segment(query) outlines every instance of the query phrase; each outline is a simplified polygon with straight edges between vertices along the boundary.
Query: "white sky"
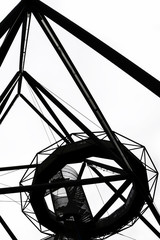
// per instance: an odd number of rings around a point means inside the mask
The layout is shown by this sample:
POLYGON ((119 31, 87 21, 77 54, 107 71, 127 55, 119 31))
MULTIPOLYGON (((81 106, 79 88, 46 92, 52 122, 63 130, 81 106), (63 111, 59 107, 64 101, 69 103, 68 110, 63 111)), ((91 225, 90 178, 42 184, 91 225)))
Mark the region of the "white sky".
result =
MULTIPOLYGON (((112 129, 146 146, 158 170, 160 170, 160 150, 159 146, 160 140, 160 99, 142 86, 133 79, 98 54, 65 31, 53 23, 52 25, 91 92, 101 109, 112 129)), ((160 78, 160 70, 159 66, 160 50, 160 35, 159 0, 136 0, 132 1, 122 0, 99 0, 83 0, 79 1, 69 0, 44 0, 43 2, 49 5, 94 35, 144 69, 159 80, 160 78)), ((37 152, 50 144, 40 119, 19 99, 1 126, 0 131, 0 144, 1 148, 0 157, 1 161, 0 166, 25 164, 30 163, 34 156, 37 152)), ((45 86, 68 102, 89 118, 96 121, 80 96, 69 76, 50 45, 47 41, 33 18, 29 37, 28 50, 25 69, 45 86)), ((38 232, 21 212, 18 204, 14 202, 7 202, 8 198, 4 196, 0 197, 0 201, 5 201, 0 204, 0 213, 9 225, 17 237, 20 240, 30 239, 38 240, 43 237, 38 232)), ((18 70, 18 64, 20 33, 19 33, 10 51, 1 68, 0 75, 1 84, 0 89, 0 94, 18 70)), ((148 240, 158 238, 139 220, 135 226, 123 233, 137 240, 145 239, 148 240)), ((19 1, 17 0, 0 0, 0 20, 2 20, 6 15, 19 1)), ((0 178, 0 184, 12 184, 12 179, 20 180, 23 173, 12 173, 8 179, 7 175, 0 178)), ((155 203, 160 212, 160 182, 157 188, 155 203)), ((10 239, 0 225, 0 233, 1 239, 6 240, 10 239)), ((111 237, 111 240, 123 240, 128 238, 119 235, 111 237)), ((91 123, 91 130, 98 130, 91 123)), ((17 200, 20 197, 17 195, 12 197, 17 200)), ((71 127, 67 121, 67 126, 70 130, 71 127)), ((154 223, 153 219, 150 223, 154 223)), ((148 214, 150 220, 151 216, 148 214)))

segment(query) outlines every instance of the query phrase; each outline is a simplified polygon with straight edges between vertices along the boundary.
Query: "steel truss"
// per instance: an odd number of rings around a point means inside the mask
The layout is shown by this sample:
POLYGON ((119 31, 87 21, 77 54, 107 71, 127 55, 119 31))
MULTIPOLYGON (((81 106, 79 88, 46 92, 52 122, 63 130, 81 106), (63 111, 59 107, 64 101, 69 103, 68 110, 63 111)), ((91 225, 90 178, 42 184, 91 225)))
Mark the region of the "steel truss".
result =
MULTIPOLYGON (((6 35, 0 49, 0 65, 2 65, 5 58, 20 28, 21 28, 21 43, 19 61, 19 68, 17 72, 3 92, 0 97, 0 124, 4 121, 8 113, 18 98, 21 98, 26 104, 30 106, 33 110, 54 131, 65 144, 71 143, 75 142, 73 135, 69 133, 67 129, 59 117, 55 114, 47 100, 48 100, 57 107, 84 133, 81 135, 86 134, 87 138, 91 138, 95 143, 101 146, 105 152, 105 148, 101 144, 97 135, 88 128, 76 117, 54 96, 47 90, 25 70, 25 62, 31 17, 34 16, 46 35, 48 39, 64 64, 79 89, 95 115, 108 139, 112 143, 116 153, 119 154, 121 164, 125 170, 131 174, 134 180, 138 181, 136 173, 133 171, 132 167, 127 159, 123 150, 123 145, 118 136, 113 132, 87 87, 78 71, 64 48, 50 24, 47 18, 56 23, 72 34, 100 54, 132 77, 159 97, 160 97, 160 85, 159 81, 139 67, 129 60, 91 34, 74 23, 42 2, 37 0, 22 0, 7 16, 0 24, 0 38, 6 35), (30 87, 35 95, 41 102, 52 118, 52 120, 49 119, 39 111, 25 95, 22 90, 23 82, 26 82, 30 87), (52 123, 55 122, 57 127, 52 123)), ((55 184, 49 184, 18 186, 10 188, 0 188, 0 194, 20 192, 28 192, 36 190, 38 188, 50 189, 55 184)), ((160 216, 153 203, 154 194, 145 194, 145 198, 146 206, 149 207, 156 220, 160 225, 160 216)), ((95 168, 94 171, 100 176, 94 180, 81 180, 73 182, 59 183, 62 185, 79 184, 81 185, 102 182, 100 181, 107 182, 107 178, 102 178, 95 168)), ((17 169, 35 169, 40 163, 34 163, 34 164, 22 166, 13 166, 0 168, 0 171, 3 171, 17 169)), ((160 232, 146 219, 142 216, 143 210, 138 217, 160 238, 160 232)), ((5 222, 1 216, 0 221, 12 239, 17 239, 5 222)), ((155 188, 157 181, 157 176, 151 188, 155 193, 155 188)), ((140 183, 140 188, 143 193, 146 191, 140 183)), ((157 174, 157 171, 154 165, 155 170, 152 171, 157 174)), ((124 201, 123 196, 118 192, 124 201)), ((148 166, 145 162, 144 166, 148 166)))
MULTIPOLYGON (((22 210, 31 222, 41 231, 47 232, 50 234, 49 230, 43 228, 43 226, 38 222, 35 214, 32 208, 30 199, 30 195, 27 191, 29 186, 31 190, 33 189, 37 190, 44 189, 47 191, 47 189, 58 188, 72 186, 85 186, 87 185, 105 183, 107 187, 113 191, 114 195, 110 198, 108 202, 94 217, 94 221, 97 221, 106 211, 107 207, 109 211, 109 209, 115 202, 119 197, 122 202, 126 203, 126 197, 124 197, 124 193, 130 184, 130 182, 126 182, 120 187, 116 188, 113 183, 125 180, 129 177, 129 174, 125 174, 123 170, 111 164, 105 164, 101 158, 94 160, 88 158, 84 160, 79 171, 79 178, 74 181, 72 180, 68 181, 48 183, 37 185, 31 185, 33 181, 36 168, 32 169, 28 169, 22 178, 20 184, 22 189, 22 193, 21 197, 22 201, 22 210), (97 177, 87 178, 82 177, 84 170, 87 166, 93 171, 97 177), (107 176, 103 175, 103 171, 108 172, 107 176), (112 205, 109 208, 108 203, 112 205), (121 187, 123 186, 124 188, 122 191, 121 187)), ((150 193, 154 200, 155 191, 157 183, 158 177, 158 173, 145 147, 119 134, 115 133, 116 137, 121 140, 124 146, 136 156, 138 157, 145 167, 147 172, 149 185, 150 193)), ((41 151, 36 154, 30 166, 38 165, 43 161, 55 151, 60 146, 65 146, 66 144, 64 140, 60 140, 41 151)), ((121 230, 131 227, 139 218, 149 227, 150 227, 155 234, 159 234, 155 227, 150 224, 148 220, 144 218, 143 213, 148 209, 148 205, 146 203, 143 208, 137 217, 136 217, 125 226, 121 230)), ((87 140, 88 136, 83 133, 75 133, 71 134, 72 138, 76 141, 80 141, 87 140)), ((95 132, 94 134, 100 139, 107 140, 108 138, 105 132, 95 132)))

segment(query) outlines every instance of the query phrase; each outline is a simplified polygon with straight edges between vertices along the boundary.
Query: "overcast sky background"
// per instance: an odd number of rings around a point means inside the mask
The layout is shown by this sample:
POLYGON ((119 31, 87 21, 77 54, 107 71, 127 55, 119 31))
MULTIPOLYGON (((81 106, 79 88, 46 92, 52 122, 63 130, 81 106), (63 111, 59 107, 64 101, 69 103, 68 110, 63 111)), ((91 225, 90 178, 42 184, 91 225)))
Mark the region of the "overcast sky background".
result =
MULTIPOLYGON (((77 68, 98 104, 107 120, 113 130, 142 144, 147 148, 158 170, 160 170, 160 99, 133 79, 119 69, 80 41, 53 23, 51 24, 77 68)), ((160 69, 159 65, 160 55, 160 35, 159 0, 136 0, 132 1, 122 0, 99 0, 83 0, 79 1, 69 0, 44 0, 43 2, 49 5, 100 39, 158 79, 160 79, 160 69)), ((54 139, 48 130, 48 136, 45 131, 42 122, 22 100, 18 100, 0 127, 0 166, 25 164, 29 164, 36 153, 50 144, 54 139)), ((38 25, 32 18, 25 69, 46 87, 59 96, 96 123, 95 119, 55 52, 38 25)), ((0 213, 9 225, 19 240, 31 239, 38 240, 43 237, 21 212, 19 203, 12 200, 19 201, 19 195, 14 195, 0 196, 0 213)), ((9 52, 0 70, 0 94, 18 70, 19 58, 19 47, 21 32, 19 32, 12 47, 9 52)), ((137 240, 155 240, 158 238, 139 220, 133 227, 122 233, 137 240)), ((1 176, 0 177, 0 183, 2 187, 6 185, 17 185, 23 174, 23 171, 1 176)), ((0 0, 0 20, 2 20, 8 13, 19 1, 17 0, 0 0)), ((155 203, 160 212, 160 183, 159 181, 156 194, 155 203)), ((6 240, 10 239, 0 225, 0 235, 1 239, 6 240)), ((112 240, 123 240, 128 238, 120 235, 116 235, 110 238, 112 240)), ((99 130, 96 126, 82 118, 89 127, 93 130, 99 130)), ((76 130, 67 121, 66 125, 69 130, 74 132, 76 130)), ((156 226, 154 219, 147 213, 148 220, 156 226)), ((29 95, 28 91, 24 84, 23 90, 28 97, 29 95)))

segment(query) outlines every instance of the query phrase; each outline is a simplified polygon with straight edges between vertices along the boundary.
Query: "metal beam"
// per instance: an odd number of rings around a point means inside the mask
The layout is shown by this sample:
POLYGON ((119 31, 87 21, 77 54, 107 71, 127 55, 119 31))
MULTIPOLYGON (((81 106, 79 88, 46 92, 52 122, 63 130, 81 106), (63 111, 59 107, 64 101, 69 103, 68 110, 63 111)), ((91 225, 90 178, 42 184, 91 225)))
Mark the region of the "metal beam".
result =
POLYGON ((9 100, 12 93, 16 85, 16 82, 15 84, 10 90, 6 96, 3 101, 0 105, 0 114, 1 114, 6 105, 9 100))
POLYGON ((126 176, 116 175, 112 176, 108 176, 100 178, 99 177, 88 179, 72 180, 68 180, 56 182, 49 183, 37 184, 22 186, 9 187, 5 188, 0 188, 0 194, 7 194, 24 192, 37 191, 43 191, 49 189, 65 187, 74 186, 79 186, 92 184, 96 184, 105 182, 109 181, 110 182, 114 181, 127 180, 125 179, 129 176, 126 174, 126 176))
MULTIPOLYGON (((117 189, 109 182, 105 182, 108 187, 115 193, 117 192, 117 189)), ((102 177, 104 176, 97 170, 99 169, 94 168, 96 167, 91 166, 89 167, 98 175, 96 176, 102 177)), ((124 202, 126 202, 126 198, 121 194, 120 193, 119 198, 124 202)))
POLYGON ((28 40, 30 27, 31 15, 31 13, 26 13, 26 17, 25 15, 24 20, 22 25, 22 29, 21 44, 20 53, 19 68, 19 69, 21 73, 24 69, 25 60, 27 47, 28 40))
POLYGON ((67 116, 83 131, 94 140, 97 142, 99 142, 98 138, 84 125, 81 121, 77 118, 63 105, 51 94, 38 82, 30 75, 25 71, 23 73, 24 78, 26 79, 28 83, 30 82, 34 82, 34 85, 49 99, 66 115, 67 116))
POLYGON ((106 211, 107 213, 107 211, 114 203, 122 194, 127 188, 131 183, 129 180, 126 180, 122 185, 116 192, 107 202, 100 210, 93 218, 93 222, 94 220, 95 222, 99 220, 106 211))
MULTIPOLYGON (((152 230, 154 234, 156 234, 159 238, 160 236, 160 232, 158 232, 154 226, 149 222, 148 221, 140 212, 138 216, 151 230, 152 230)), ((110 183, 112 182, 106 182, 106 183, 111 190, 116 193, 117 191, 117 189, 110 183)), ((91 167, 92 170, 100 177, 103 175, 95 168, 91 167)), ((127 200, 127 199, 121 194, 119 197, 125 204, 127 200)))
POLYGON ((1 124, 10 110, 14 104, 18 97, 18 94, 15 95, 15 96, 6 110, 2 116, 1 118, 0 116, 0 124, 1 124))
POLYGON ((29 165, 22 165, 12 166, 0 167, 0 173, 2 171, 6 171, 19 170, 26 169, 35 168, 40 164, 31 164, 29 165))
POLYGON ((31 82, 28 81, 29 86, 30 85, 32 89, 43 104, 52 117, 58 125, 65 135, 66 136, 66 140, 69 144, 69 142, 74 142, 67 130, 57 116, 47 102, 44 98, 41 93, 36 87, 33 81, 29 81, 31 82))
POLYGON ((156 228, 142 215, 139 215, 139 218, 152 230, 155 234, 156 235, 160 238, 160 232, 158 232, 156 228))
POLYGON ((121 149, 121 145, 119 141, 116 137, 114 133, 108 123, 100 109, 83 80, 78 71, 71 60, 60 41, 54 32, 52 28, 49 23, 45 17, 36 12, 34 14, 37 20, 49 39, 51 43, 54 47, 61 59, 64 64, 74 80, 77 86, 80 90, 85 99, 86 100, 97 119, 105 132, 115 147, 115 151, 118 151, 126 166, 131 172, 132 170, 126 158, 121 149))
POLYGON ((73 22, 56 11, 40 1, 37 1, 35 7, 34 4, 32 6, 33 10, 37 11, 37 9, 43 14, 49 18, 69 32, 100 54, 114 64, 132 77, 136 80, 155 94, 160 97, 160 83, 158 80, 128 59, 118 52, 97 38, 73 22))
POLYGON ((20 77, 19 73, 16 73, 16 74, 10 82, 6 88, 3 92, 0 97, 0 116, 2 112, 9 100, 14 89, 15 89, 16 85, 18 82, 20 78, 20 77))
POLYGON ((9 91, 14 85, 18 80, 20 76, 20 72, 17 72, 10 82, 9 83, 5 89, 0 96, 0 103, 1 103, 9 91))
POLYGON ((56 129, 54 125, 40 112, 38 110, 23 94, 20 94, 20 97, 31 107, 34 111, 35 112, 39 115, 39 117, 45 121, 49 127, 51 127, 54 132, 55 130, 55 133, 57 133, 59 137, 63 139, 65 142, 67 141, 65 137, 62 133, 57 130, 59 129, 56 129))
POLYGON ((8 234, 11 238, 13 240, 18 240, 13 233, 9 227, 1 216, 0 217, 0 222, 8 234))
POLYGON ((8 33, 1 46, 0 51, 0 65, 2 65, 2 64, 13 41, 21 25, 25 15, 24 16, 25 11, 23 10, 22 10, 17 17, 15 21, 12 25, 8 32, 8 33))
POLYGON ((102 168, 103 168, 110 171, 118 173, 122 175, 126 172, 123 170, 123 169, 115 167, 105 164, 104 164, 100 162, 98 162, 91 160, 86 159, 86 163, 90 166, 94 166, 94 165, 99 167, 102 168))
POLYGON ((14 9, 0 22, 0 39, 8 30, 13 24, 13 22, 15 22, 19 14, 22 10, 24 6, 22 1, 20 1, 14 9))

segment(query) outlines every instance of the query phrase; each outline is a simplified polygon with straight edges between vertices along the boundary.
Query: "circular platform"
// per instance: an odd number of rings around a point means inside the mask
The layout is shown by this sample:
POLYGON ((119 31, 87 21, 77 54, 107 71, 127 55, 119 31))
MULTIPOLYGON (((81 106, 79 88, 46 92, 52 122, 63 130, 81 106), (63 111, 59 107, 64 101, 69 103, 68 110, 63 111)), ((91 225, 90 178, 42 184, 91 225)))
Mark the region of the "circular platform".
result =
POLYGON ((83 187, 83 186, 97 182, 102 182, 112 189, 113 193, 99 211, 95 215, 91 215, 88 221, 85 221, 85 218, 81 217, 77 218, 75 213, 72 209, 68 207, 67 212, 68 215, 64 215, 63 219, 58 219, 55 212, 50 209, 47 204, 45 198, 46 194, 46 190, 31 191, 30 196, 30 202, 39 223, 55 233, 62 233, 67 237, 75 238, 75 228, 78 229, 79 234, 85 239, 96 238, 105 235, 109 235, 118 232, 126 225, 138 217, 145 202, 145 194, 149 193, 148 181, 145 167, 141 161, 130 151, 123 145, 121 146, 124 154, 132 170, 127 169, 123 161, 116 150, 114 148, 111 142, 106 140, 100 140, 99 144, 90 139, 86 139, 59 147, 40 164, 35 173, 33 180, 33 184, 40 184, 52 182, 56 184, 50 189, 51 194, 62 187, 66 189, 72 186, 75 190, 79 186, 83 187), (63 170, 66 165, 71 164, 76 164, 81 163, 88 166, 93 170, 99 168, 105 169, 111 173, 110 175, 104 176, 97 172, 97 178, 79 179, 72 181, 66 178, 60 179, 53 179, 55 175, 63 170), (113 210, 110 214, 104 215, 118 198, 123 202, 118 208, 113 210), (123 183, 116 189, 112 183, 119 181, 123 183), (124 196, 124 192, 130 185, 130 190, 127 196, 124 196), (94 158, 103 159, 103 163, 93 160, 94 158), (111 160, 117 165, 110 165, 111 160))

